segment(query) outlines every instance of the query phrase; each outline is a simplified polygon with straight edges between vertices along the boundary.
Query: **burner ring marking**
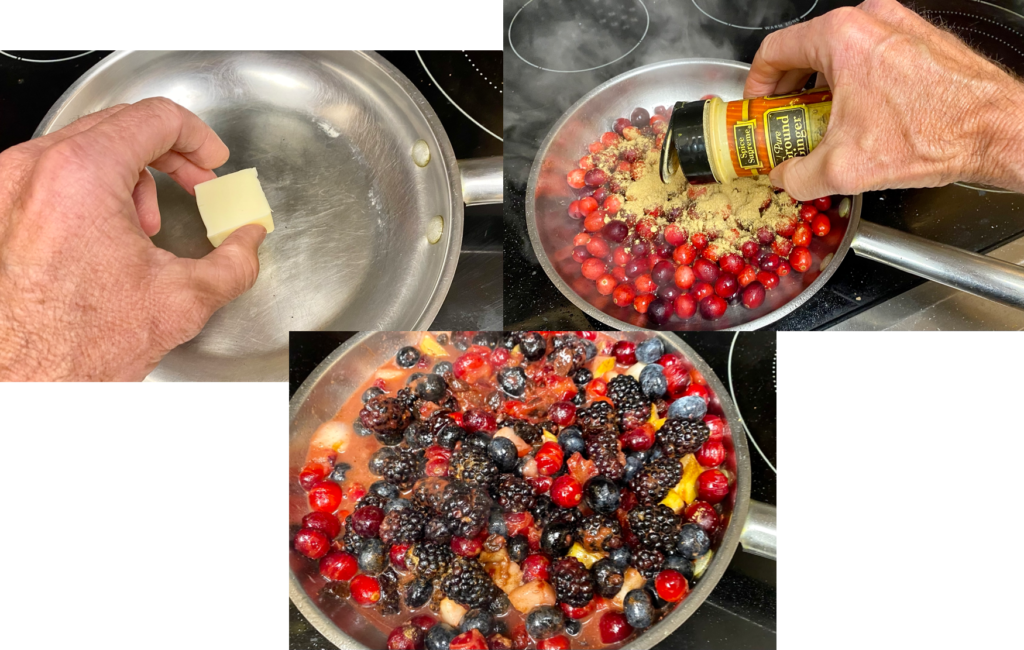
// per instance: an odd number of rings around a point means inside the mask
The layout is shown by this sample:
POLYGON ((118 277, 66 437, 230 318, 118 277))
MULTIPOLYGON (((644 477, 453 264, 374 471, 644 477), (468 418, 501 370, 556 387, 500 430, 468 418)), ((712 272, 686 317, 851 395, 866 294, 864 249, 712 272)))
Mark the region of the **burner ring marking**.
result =
POLYGON ((503 142, 503 139, 491 131, 486 127, 471 116, 455 102, 453 98, 444 90, 431 73, 424 61, 418 49, 416 55, 428 76, 434 84, 447 100, 468 119, 475 124, 481 129, 499 141, 503 142))
POLYGON ((799 22, 811 12, 818 5, 818 0, 814 0, 810 8, 798 17, 789 21, 775 25, 765 26, 749 26, 732 24, 722 20, 710 14, 698 5, 696 0, 691 0, 694 5, 701 13, 715 21, 728 26, 741 29, 752 30, 772 30, 792 25, 799 22))

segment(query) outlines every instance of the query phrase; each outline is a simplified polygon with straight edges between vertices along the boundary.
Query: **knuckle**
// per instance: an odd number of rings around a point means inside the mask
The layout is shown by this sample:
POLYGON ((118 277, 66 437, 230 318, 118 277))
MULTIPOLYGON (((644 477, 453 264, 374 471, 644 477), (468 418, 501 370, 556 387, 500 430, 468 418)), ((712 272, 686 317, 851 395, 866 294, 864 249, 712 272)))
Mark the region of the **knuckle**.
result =
POLYGON ((40 154, 37 165, 39 169, 47 172, 66 173, 75 171, 84 167, 89 155, 73 137, 64 140, 46 149, 40 154))

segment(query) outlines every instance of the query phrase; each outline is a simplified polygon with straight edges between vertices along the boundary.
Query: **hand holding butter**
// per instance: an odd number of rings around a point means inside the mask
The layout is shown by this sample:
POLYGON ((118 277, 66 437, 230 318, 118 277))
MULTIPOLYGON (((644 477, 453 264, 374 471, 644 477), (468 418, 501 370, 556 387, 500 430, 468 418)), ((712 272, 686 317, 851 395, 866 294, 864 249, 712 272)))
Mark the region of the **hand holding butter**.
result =
POLYGON ((195 195, 200 213, 207 230, 207 236, 214 248, 220 246, 227 237, 240 227, 251 224, 258 224, 263 226, 268 234, 274 231, 272 212, 257 176, 257 169, 249 168, 195 185, 195 195))

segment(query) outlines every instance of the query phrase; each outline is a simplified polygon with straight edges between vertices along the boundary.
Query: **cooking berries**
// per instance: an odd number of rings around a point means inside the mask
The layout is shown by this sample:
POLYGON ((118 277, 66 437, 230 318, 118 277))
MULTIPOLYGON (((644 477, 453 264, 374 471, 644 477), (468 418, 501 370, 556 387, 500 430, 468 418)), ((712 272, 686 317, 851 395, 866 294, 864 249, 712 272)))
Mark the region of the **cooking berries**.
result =
POLYGON ((488 452, 472 447, 464 447, 456 451, 452 454, 451 467, 451 475, 463 482, 477 486, 485 486, 491 483, 500 473, 498 468, 491 459, 488 452))
POLYGON ((597 513, 612 514, 618 509, 620 501, 620 491, 616 483, 607 477, 599 475, 588 480, 584 486, 584 496, 588 506, 597 513))
POLYGON ((406 346, 399 350, 396 356, 396 364, 402 368, 410 368, 416 365, 420 359, 421 356, 419 350, 411 346, 406 346))
POLYGON ((683 598, 688 592, 688 584, 686 578, 680 573, 670 569, 660 572, 655 580, 655 586, 659 597, 668 602, 677 602, 683 598))
POLYGON ((403 432, 413 420, 413 415, 409 407, 397 399, 384 396, 371 398, 360 412, 360 422, 372 432, 383 445, 397 445, 401 441, 403 432))
POLYGON ((669 407, 667 414, 669 420, 678 419, 692 421, 702 420, 706 413, 707 409, 707 404, 701 398, 694 396, 683 396, 673 402, 669 407))
POLYGON ((682 526, 680 530, 678 543, 675 553, 685 559, 692 561, 697 559, 707 553, 710 548, 711 542, 707 532, 699 525, 692 523, 687 523, 682 526))
POLYGON ((507 512, 529 512, 535 504, 535 495, 533 487, 525 480, 510 474, 502 474, 492 488, 492 492, 501 508, 507 512))
POLYGON ((591 572, 594 578, 597 595, 598 594, 606 598, 611 598, 618 594, 622 587, 624 579, 624 570, 608 557, 606 557, 594 563, 591 568, 591 572))
POLYGON ((423 647, 425 634, 423 630, 409 622, 404 625, 394 628, 389 635, 387 641, 387 650, 419 650, 423 647))
POLYGON ((448 484, 443 494, 441 513, 447 526, 448 531, 453 535, 466 538, 474 538, 483 531, 489 519, 492 501, 484 488, 454 482, 448 484))
POLYGON ((468 608, 483 607, 493 595, 496 588, 490 577, 476 559, 454 556, 448 571, 441 580, 441 587, 446 596, 452 600, 468 608))
POLYGON ((540 540, 541 548, 556 558, 565 554, 570 548, 574 541, 574 526, 570 523, 551 523, 544 527, 541 533, 540 540))
POLYGON ((524 369, 520 366, 503 367, 498 373, 497 378, 499 387, 506 393, 514 397, 521 397, 525 392, 527 384, 527 377, 524 369))
POLYGON ((577 427, 568 427, 559 432, 557 437, 558 443, 562 448, 564 457, 569 457, 576 453, 586 453, 586 445, 581 432, 577 427))
POLYGON ((741 293, 741 298, 743 305, 749 309, 755 309, 761 306, 765 300, 766 292, 765 286, 759 281, 754 281, 746 286, 741 293))
POLYGON ((452 639, 449 646, 450 650, 488 650, 486 638, 481 634, 479 630, 473 629, 458 635, 452 639))
POLYGON ((601 642, 607 644, 614 644, 627 638, 632 634, 633 629, 628 623, 624 614, 616 611, 607 611, 602 616, 599 622, 599 630, 601 642))
POLYGON ((318 511, 314 511, 304 516, 302 520, 302 527, 318 530, 324 533, 329 540, 335 538, 340 533, 341 525, 337 517, 332 514, 318 511))
POLYGON ((445 623, 438 623, 427 630, 424 641, 424 646, 425 650, 449 650, 451 641, 460 633, 457 630, 445 623))
POLYGON ((630 489, 636 496, 638 503, 645 506, 652 506, 663 500, 671 489, 677 485, 682 479, 682 465, 678 459, 670 455, 666 455, 650 462, 639 470, 629 483, 630 489))
POLYGON ((699 310, 703 318, 707 320, 716 320, 720 318, 724 315, 728 305, 721 296, 712 294, 702 299, 699 303, 699 310))
POLYGON ((654 609, 649 596, 643 589, 636 589, 628 592, 625 597, 623 604, 623 613, 628 624, 635 629, 645 629, 649 627, 653 624, 654 614, 654 609))
POLYGON ((516 445, 511 439, 504 437, 494 437, 488 444, 488 455, 501 472, 510 472, 514 470, 518 463, 518 451, 516 445))
POLYGON ((526 629, 530 636, 537 640, 547 639, 563 632, 565 619, 563 613, 559 608, 548 605, 540 605, 531 610, 526 617, 526 629))
POLYGON ((664 345, 661 339, 657 337, 653 337, 640 343, 636 348, 635 352, 636 360, 646 363, 656 363, 664 353, 664 345))
POLYGON ((385 559, 384 546, 380 539, 373 538, 369 538, 364 541, 359 550, 357 556, 357 562, 359 570, 366 574, 376 576, 382 573, 385 567, 385 559))
POLYGON ((698 476, 697 483, 697 492, 699 498, 711 504, 720 503, 729 493, 729 480, 720 470, 714 469, 708 469, 698 476))
POLYGON ((551 499, 559 506, 565 508, 574 508, 582 501, 583 495, 581 484, 569 474, 556 477, 550 489, 551 499))
POLYGON ((707 533, 711 535, 717 530, 719 519, 718 514, 710 504, 700 501, 696 501, 685 508, 684 515, 687 521, 698 525, 707 533))
POLYGON ((350 521, 351 529, 358 534, 365 537, 373 537, 377 536, 381 523, 385 516, 382 508, 374 506, 365 506, 354 509, 350 521))
POLYGON ((526 359, 530 361, 535 361, 543 357, 545 352, 547 343, 543 336, 536 332, 527 332, 522 334, 520 341, 520 347, 526 359))
POLYGON ((552 404, 548 411, 548 417, 554 422, 560 426, 569 426, 574 420, 576 412, 576 406, 570 402, 564 401, 560 401, 552 404))
POLYGON ((293 544, 296 551, 308 558, 313 559, 320 559, 326 555, 330 547, 330 541, 322 531, 309 528, 305 528, 298 531, 294 539, 293 544))
POLYGON ((405 448, 396 448, 394 452, 378 457, 376 470, 372 458, 370 470, 379 475, 387 482, 403 490, 410 488, 421 473, 424 459, 421 452, 405 448))
POLYGON ((313 510, 328 513, 332 513, 337 510, 343 497, 343 492, 340 486, 336 483, 329 481, 322 481, 314 485, 310 490, 308 496, 309 505, 313 510))
POLYGON ((549 569, 552 584, 555 589, 558 601, 563 602, 575 607, 583 607, 590 602, 594 594, 594 581, 587 568, 576 557, 565 557, 552 562, 549 569))
POLYGON ((523 582, 525 583, 537 580, 546 582, 549 578, 549 573, 548 569, 551 562, 549 558, 544 555, 538 553, 529 555, 522 561, 521 566, 523 573, 523 582))
POLYGON ((655 399, 664 395, 667 390, 667 382, 664 372, 664 368, 657 364, 649 364, 641 370, 639 378, 639 383, 644 395, 651 399, 655 399))
POLYGON ((351 596, 358 604, 366 606, 375 604, 381 597, 381 591, 379 581, 372 576, 362 575, 357 575, 351 580, 350 587, 351 596))
POLYGON ((548 441, 544 443, 536 453, 534 457, 537 465, 537 471, 546 476, 553 476, 562 466, 564 458, 564 453, 558 443, 548 441))
POLYGON ((439 402, 447 394, 447 385, 443 377, 437 374, 427 374, 413 382, 412 386, 415 394, 421 399, 432 402, 439 402))
POLYGON ((714 468, 719 466, 725 459, 725 448, 721 441, 709 439, 696 453, 695 456, 700 465, 707 468, 714 468))

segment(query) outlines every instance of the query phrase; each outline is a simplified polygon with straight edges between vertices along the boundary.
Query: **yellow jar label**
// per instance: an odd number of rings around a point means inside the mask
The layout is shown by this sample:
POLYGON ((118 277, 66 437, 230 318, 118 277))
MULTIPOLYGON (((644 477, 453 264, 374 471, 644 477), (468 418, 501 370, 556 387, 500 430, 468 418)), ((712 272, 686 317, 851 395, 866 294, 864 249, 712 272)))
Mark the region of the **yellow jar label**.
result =
POLYGON ((776 167, 784 161, 797 156, 806 156, 812 149, 807 124, 807 111, 804 105, 791 106, 771 109, 764 112, 764 125, 770 162, 772 167, 776 167))
POLYGON ((745 169, 757 169, 761 167, 761 162, 757 154, 756 137, 756 120, 750 120, 735 123, 733 128, 734 132, 734 138, 738 161, 741 167, 745 169))

